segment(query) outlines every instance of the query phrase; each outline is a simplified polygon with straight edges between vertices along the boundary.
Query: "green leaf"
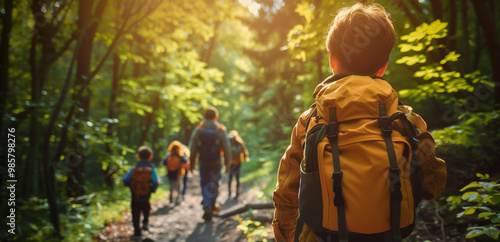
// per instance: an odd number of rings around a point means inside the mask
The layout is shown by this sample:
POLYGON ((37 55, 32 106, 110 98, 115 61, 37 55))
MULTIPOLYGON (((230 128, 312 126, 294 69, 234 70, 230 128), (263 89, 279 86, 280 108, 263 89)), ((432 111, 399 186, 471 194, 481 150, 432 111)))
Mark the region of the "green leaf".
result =
POLYGON ((463 213, 465 215, 471 215, 475 213, 476 209, 475 207, 469 207, 465 208, 465 209, 463 213))
POLYGON ((470 231, 466 234, 466 238, 468 239, 476 237, 485 233, 485 232, 481 230, 474 229, 470 231))
POLYGON ((494 223, 500 223, 500 214, 495 214, 497 215, 492 216, 490 219, 491 222, 494 223))
POLYGON ((488 219, 493 215, 497 214, 496 213, 490 212, 483 212, 478 215, 479 218, 488 219))
POLYGON ((479 193, 474 191, 472 192, 467 192, 462 195, 462 199, 471 202, 478 198, 479 197, 479 193))
POLYGON ((473 182, 472 182, 467 185, 460 190, 460 192, 462 192, 468 189, 473 188, 478 188, 483 187, 475 181, 473 182))
POLYGON ((500 231, 496 228, 492 226, 488 227, 486 227, 484 228, 484 232, 490 237, 494 239, 497 239, 499 237, 500 231))

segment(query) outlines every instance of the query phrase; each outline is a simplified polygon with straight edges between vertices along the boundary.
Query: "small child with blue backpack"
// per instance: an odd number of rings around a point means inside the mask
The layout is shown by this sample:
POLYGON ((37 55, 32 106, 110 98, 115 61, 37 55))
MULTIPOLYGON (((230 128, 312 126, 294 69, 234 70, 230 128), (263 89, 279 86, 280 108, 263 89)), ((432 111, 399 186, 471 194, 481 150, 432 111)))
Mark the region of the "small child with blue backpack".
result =
POLYGON ((132 194, 131 205, 132 218, 134 229, 134 233, 131 239, 141 239, 140 216, 142 212, 143 215, 143 223, 142 230, 149 231, 148 222, 151 208, 150 201, 151 193, 155 192, 158 186, 158 178, 154 168, 151 162, 153 155, 152 149, 146 146, 140 146, 136 158, 139 162, 129 171, 123 179, 124 186, 129 186, 132 194))

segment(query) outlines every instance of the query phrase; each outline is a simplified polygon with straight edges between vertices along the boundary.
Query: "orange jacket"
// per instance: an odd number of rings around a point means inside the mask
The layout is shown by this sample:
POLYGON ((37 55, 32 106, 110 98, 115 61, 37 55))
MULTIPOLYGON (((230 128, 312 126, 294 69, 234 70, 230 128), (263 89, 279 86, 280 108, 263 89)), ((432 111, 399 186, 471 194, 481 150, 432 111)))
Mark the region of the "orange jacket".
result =
MULTIPOLYGON (((272 223, 274 234, 276 241, 293 241, 298 213, 298 195, 300 179, 300 163, 303 157, 304 152, 303 147, 305 140, 306 123, 313 109, 309 109, 300 116, 292 132, 291 139, 291 143, 286 150, 280 162, 278 174, 276 191, 274 191, 273 198, 275 209, 274 218, 272 223)), ((422 182, 422 198, 428 200, 432 200, 436 198, 444 188, 446 183, 446 169, 444 161, 434 156, 434 141, 431 134, 427 132, 427 127, 425 121, 408 106, 399 106, 409 119, 421 133, 417 138, 424 142, 427 146, 425 151, 416 151, 419 158, 423 158, 422 167, 422 171, 424 178, 422 182)), ((317 238, 313 231, 304 224, 300 237, 300 241, 316 241, 317 238)), ((326 83, 324 81, 317 86, 313 96, 315 98, 326 83)), ((339 76, 338 79, 343 78, 339 76)))

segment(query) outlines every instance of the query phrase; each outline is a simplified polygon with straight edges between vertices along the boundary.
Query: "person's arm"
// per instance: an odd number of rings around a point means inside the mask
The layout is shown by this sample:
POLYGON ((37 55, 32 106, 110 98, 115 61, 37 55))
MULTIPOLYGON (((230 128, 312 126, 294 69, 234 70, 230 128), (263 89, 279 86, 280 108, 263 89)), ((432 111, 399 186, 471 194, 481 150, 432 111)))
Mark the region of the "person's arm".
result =
POLYGON ((298 213, 298 195, 300 180, 300 162, 303 156, 303 149, 302 144, 305 138, 305 126, 310 110, 302 114, 294 128, 291 137, 291 143, 286 150, 280 162, 278 173, 278 179, 276 189, 273 194, 273 198, 275 209, 274 217, 272 224, 276 241, 293 241, 298 213))
POLYGON ((129 186, 131 185, 132 177, 131 177, 133 169, 135 168, 135 164, 127 173, 123 179, 123 183, 125 186, 129 186))
POLYGON ((242 140, 241 144, 242 146, 244 157, 244 161, 248 161, 250 160, 249 158, 249 154, 248 149, 247 149, 245 144, 243 140, 242 140))
POLYGON ((157 173, 156 172, 154 168, 152 168, 152 183, 151 192, 154 193, 157 189, 159 184, 158 179, 157 173))
POLYGON ((199 128, 196 126, 191 135, 189 146, 190 148, 190 170, 192 171, 195 169, 197 153, 198 151, 198 136, 197 136, 199 128))
POLYGON ((447 177, 446 164, 444 160, 435 156, 435 142, 433 137, 430 132, 428 132, 426 123, 421 116, 413 111, 412 107, 401 105, 400 107, 407 116, 408 119, 420 133, 416 137, 419 141, 417 150, 414 151, 417 158, 421 163, 422 174, 423 178, 421 186, 421 195, 423 200, 434 200, 439 196, 446 186, 447 177))
POLYGON ((181 162, 184 163, 184 164, 189 162, 189 160, 186 155, 181 155, 180 158, 181 158, 181 162))
POLYGON ((225 127, 221 125, 220 132, 221 133, 220 138, 220 142, 222 143, 222 147, 224 152, 224 163, 226 168, 226 172, 228 172, 231 161, 231 148, 227 133, 227 131, 225 127))

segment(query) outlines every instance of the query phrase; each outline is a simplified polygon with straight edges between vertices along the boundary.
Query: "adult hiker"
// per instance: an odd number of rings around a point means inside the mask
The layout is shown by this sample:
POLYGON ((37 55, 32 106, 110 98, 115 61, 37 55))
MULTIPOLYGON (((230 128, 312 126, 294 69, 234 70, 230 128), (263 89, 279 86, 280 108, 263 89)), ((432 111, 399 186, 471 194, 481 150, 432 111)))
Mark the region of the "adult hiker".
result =
POLYGON ((200 180, 202 193, 202 204, 204 212, 202 218, 207 221, 211 219, 213 214, 220 210, 220 205, 216 204, 216 200, 218 195, 219 181, 221 177, 222 157, 223 153, 226 170, 227 173, 231 158, 230 147, 226 127, 218 122, 218 111, 214 106, 205 110, 204 119, 194 130, 190 141, 190 145, 191 157, 190 156, 191 172, 195 169, 196 162, 199 161, 200 180))

